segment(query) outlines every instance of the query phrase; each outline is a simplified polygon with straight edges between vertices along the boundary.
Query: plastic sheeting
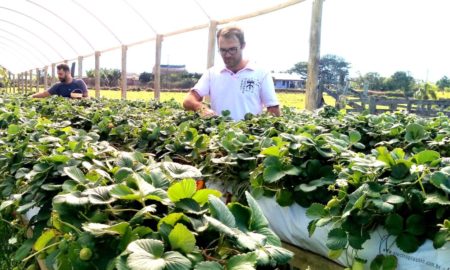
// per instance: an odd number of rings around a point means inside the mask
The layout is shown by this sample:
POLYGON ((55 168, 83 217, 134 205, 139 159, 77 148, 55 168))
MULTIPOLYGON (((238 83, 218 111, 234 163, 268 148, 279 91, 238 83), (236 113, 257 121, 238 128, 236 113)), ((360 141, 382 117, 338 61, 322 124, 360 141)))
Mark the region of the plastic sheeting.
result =
POLYGON ((74 60, 79 56, 92 56, 95 51, 113 50, 120 54, 120 45, 131 45, 144 41, 150 41, 156 38, 156 34, 169 35, 178 31, 196 26, 203 27, 205 48, 207 37, 207 26, 211 20, 223 20, 288 2, 288 0, 141 0, 14 0, 1 0, 0 5, 0 64, 14 73, 42 67, 68 60, 74 60))

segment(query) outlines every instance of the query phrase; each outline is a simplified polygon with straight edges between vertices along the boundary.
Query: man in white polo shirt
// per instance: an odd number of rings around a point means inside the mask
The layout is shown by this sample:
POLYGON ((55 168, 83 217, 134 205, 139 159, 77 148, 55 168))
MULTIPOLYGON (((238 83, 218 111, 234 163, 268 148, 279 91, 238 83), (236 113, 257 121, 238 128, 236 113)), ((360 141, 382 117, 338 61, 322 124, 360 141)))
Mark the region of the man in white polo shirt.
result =
POLYGON ((243 31, 237 27, 226 27, 218 31, 217 36, 219 50, 225 65, 214 66, 206 71, 194 87, 190 90, 183 103, 185 109, 199 112, 202 117, 210 116, 218 114, 225 110, 229 110, 234 120, 243 120, 246 113, 259 114, 263 112, 264 106, 268 112, 276 116, 280 115, 279 103, 275 93, 273 81, 270 73, 263 70, 255 66, 255 64, 243 58, 242 52, 245 47, 245 41, 243 31), (202 102, 204 96, 210 96, 211 109, 204 105, 202 102))

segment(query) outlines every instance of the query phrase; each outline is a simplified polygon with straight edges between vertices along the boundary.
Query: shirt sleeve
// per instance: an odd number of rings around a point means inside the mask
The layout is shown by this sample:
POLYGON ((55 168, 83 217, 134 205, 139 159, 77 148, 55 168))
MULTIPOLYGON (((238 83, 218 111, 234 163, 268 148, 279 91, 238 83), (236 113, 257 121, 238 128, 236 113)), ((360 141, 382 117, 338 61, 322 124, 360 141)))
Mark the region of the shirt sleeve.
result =
POLYGON ((83 97, 88 97, 88 92, 87 87, 84 81, 82 80, 77 80, 76 83, 77 85, 80 89, 82 91, 83 97))
POLYGON ((194 90, 198 93, 200 97, 202 97, 210 95, 210 69, 208 69, 201 77, 194 87, 191 89, 194 90))
POLYGON ((261 100, 265 107, 270 107, 279 105, 279 102, 276 95, 273 81, 272 76, 268 72, 264 77, 261 84, 261 100))
POLYGON ((50 95, 56 95, 58 94, 58 90, 60 83, 56 83, 47 90, 50 95))

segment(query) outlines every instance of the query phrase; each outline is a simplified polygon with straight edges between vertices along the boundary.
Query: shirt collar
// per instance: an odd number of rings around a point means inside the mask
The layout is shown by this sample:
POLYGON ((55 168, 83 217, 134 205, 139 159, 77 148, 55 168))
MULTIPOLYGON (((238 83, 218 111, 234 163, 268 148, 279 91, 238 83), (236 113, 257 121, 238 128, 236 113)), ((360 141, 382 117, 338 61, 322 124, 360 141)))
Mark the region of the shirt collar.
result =
MULTIPOLYGON (((252 61, 248 61, 247 65, 242 69, 239 71, 238 72, 238 73, 243 71, 246 70, 255 70, 255 63, 252 61)), ((224 66, 226 65, 222 63, 221 67, 220 65, 220 70, 221 74, 223 72, 227 72, 231 74, 234 74, 234 72, 233 72, 224 66)))

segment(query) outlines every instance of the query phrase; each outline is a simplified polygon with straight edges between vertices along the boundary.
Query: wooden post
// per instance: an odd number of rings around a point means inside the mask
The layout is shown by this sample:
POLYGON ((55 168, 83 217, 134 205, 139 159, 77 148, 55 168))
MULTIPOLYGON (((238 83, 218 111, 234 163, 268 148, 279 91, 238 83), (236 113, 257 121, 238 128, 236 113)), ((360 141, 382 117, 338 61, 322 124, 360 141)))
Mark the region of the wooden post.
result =
POLYGON ((376 98, 372 96, 369 96, 369 113, 372 114, 376 114, 376 98))
POLYGON ((8 71, 8 82, 6 86, 6 91, 10 93, 12 92, 12 87, 11 89, 12 85, 11 72, 8 71))
POLYGON ((24 82, 24 92, 26 95, 28 88, 28 72, 25 71, 24 74, 24 79, 25 77, 24 82))
POLYGON ((318 90, 319 80, 318 76, 319 74, 320 48, 321 36, 321 25, 323 0, 314 0, 313 5, 311 24, 310 35, 310 48, 309 53, 308 74, 306 86, 306 93, 305 108, 311 111, 318 108, 322 98, 322 93, 318 90))
POLYGON ((207 63, 206 67, 207 69, 213 66, 214 64, 216 39, 216 35, 218 22, 216 21, 211 20, 210 23, 209 27, 208 40, 208 48, 207 63))
POLYGON ((122 47, 122 57, 121 62, 122 62, 121 81, 121 98, 125 100, 126 100, 127 94, 127 47, 128 46, 124 45, 122 47))
POLYGON ((100 98, 100 57, 101 53, 98 51, 96 51, 95 54, 95 96, 96 98, 100 98))
POLYGON ((37 94, 39 92, 40 78, 40 69, 38 68, 36 68, 36 90, 37 94))
POLYGON ((161 76, 161 66, 160 68, 161 62, 161 53, 163 36, 161 35, 157 35, 156 40, 155 60, 154 77, 154 99, 159 101, 160 100, 161 76))
POLYGON ((78 79, 82 79, 82 74, 83 76, 82 72, 83 70, 82 66, 83 60, 83 56, 79 56, 78 59, 78 73, 77 75, 78 79))
POLYGON ((55 72, 56 64, 53 63, 51 66, 52 68, 51 77, 52 75, 51 79, 51 83, 52 85, 56 83, 55 72))
POLYGON ((29 74, 30 78, 29 80, 30 92, 33 92, 33 70, 29 70, 29 74))
POLYGON ((45 66, 44 69, 44 91, 47 90, 48 86, 48 77, 47 79, 48 73, 48 66, 45 66))
POLYGON ((16 80, 16 75, 14 74, 12 74, 12 80, 13 84, 12 93, 15 93, 16 92, 16 88, 18 84, 16 80))

